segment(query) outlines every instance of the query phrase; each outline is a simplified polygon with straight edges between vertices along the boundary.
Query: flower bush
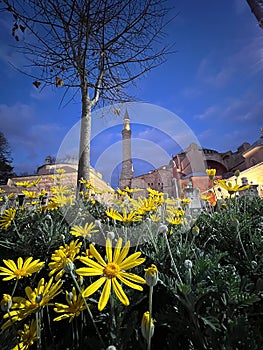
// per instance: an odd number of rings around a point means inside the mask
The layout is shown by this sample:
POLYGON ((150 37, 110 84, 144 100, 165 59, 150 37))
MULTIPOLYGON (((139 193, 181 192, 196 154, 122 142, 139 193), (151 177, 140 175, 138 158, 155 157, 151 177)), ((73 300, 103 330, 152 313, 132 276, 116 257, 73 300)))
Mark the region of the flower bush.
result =
POLYGON ((63 175, 61 172, 47 202, 42 199, 47 194, 41 189, 39 183, 20 183, 23 197, 5 196, 1 192, 0 234, 1 322, 0 340, 1 350, 38 349, 48 350, 65 349, 172 349, 223 349, 262 349, 263 343, 263 275, 263 251, 262 228, 263 201, 259 198, 238 197, 222 198, 212 203, 209 197, 199 216, 192 216, 189 199, 169 199, 161 193, 148 188, 148 198, 135 197, 133 189, 118 190, 110 200, 103 201, 101 192, 83 179, 86 189, 77 200, 69 187, 63 184, 63 175))

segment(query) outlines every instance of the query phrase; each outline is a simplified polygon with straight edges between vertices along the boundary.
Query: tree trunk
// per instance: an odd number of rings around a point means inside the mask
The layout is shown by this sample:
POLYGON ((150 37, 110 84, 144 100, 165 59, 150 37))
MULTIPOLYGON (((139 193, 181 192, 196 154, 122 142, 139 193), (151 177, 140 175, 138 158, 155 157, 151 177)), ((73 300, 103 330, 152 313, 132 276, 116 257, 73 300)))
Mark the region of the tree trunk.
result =
POLYGON ((80 191, 83 190, 83 185, 82 187, 79 181, 81 179, 90 180, 90 150, 91 128, 91 114, 92 104, 88 96, 87 91, 82 90, 82 106, 81 125, 80 136, 79 155, 77 187, 80 191))

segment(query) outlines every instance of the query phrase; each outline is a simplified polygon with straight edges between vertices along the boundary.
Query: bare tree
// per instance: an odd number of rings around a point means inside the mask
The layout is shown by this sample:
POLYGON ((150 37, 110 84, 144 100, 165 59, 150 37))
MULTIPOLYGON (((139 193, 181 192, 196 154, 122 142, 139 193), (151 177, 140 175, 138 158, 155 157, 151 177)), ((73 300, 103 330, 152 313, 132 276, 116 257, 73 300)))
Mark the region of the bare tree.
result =
POLYGON ((106 101, 110 103, 124 102, 132 99, 127 94, 125 88, 143 74, 164 62, 170 49, 167 45, 163 44, 163 30, 169 21, 167 17, 168 11, 165 0, 47 0, 18 0, 14 1, 2 0, 1 6, 12 14, 14 19, 12 33, 16 40, 20 42, 20 50, 30 61, 30 74, 35 80, 33 84, 37 87, 51 85, 62 86, 68 90, 73 88, 74 94, 80 92, 82 105, 78 173, 78 180, 82 178, 89 179, 90 165, 91 111, 99 101, 106 101), (32 67, 36 68, 32 75, 32 67))
POLYGON ((8 141, 7 140, 3 133, 0 130, 0 185, 2 184, 6 184, 8 178, 14 175, 13 170, 11 154, 11 152, 8 141))
POLYGON ((255 16, 257 20, 260 27, 263 28, 263 0, 247 0, 247 2, 251 10, 251 11, 255 16))

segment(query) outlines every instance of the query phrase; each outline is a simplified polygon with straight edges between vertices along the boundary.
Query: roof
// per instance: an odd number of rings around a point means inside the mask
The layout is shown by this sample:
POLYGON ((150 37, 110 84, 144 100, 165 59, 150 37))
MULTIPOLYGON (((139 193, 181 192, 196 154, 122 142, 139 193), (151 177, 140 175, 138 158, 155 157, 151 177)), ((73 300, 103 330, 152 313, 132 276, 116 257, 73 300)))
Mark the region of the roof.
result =
POLYGON ((262 133, 259 139, 256 141, 244 152, 242 153, 244 154, 250 151, 255 148, 263 146, 263 130, 261 130, 261 134, 262 133))

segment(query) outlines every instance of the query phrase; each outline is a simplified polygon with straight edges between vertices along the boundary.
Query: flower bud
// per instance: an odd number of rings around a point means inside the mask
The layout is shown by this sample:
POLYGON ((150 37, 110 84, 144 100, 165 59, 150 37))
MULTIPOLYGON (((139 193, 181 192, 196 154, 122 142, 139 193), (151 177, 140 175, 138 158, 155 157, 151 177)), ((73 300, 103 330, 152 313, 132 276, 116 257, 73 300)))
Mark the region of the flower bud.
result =
POLYGON ((234 174, 236 176, 234 177, 239 177, 240 173, 240 170, 237 169, 234 174))
POLYGON ((3 297, 1 303, 0 301, 1 309, 4 312, 9 312, 10 309, 12 305, 12 297, 8 294, 3 294, 3 297))
POLYGON ((143 337, 147 340, 153 336, 154 332, 154 322, 152 318, 150 318, 150 314, 148 311, 143 314, 143 315, 141 323, 141 330, 143 337))
POLYGON ((213 179, 216 174, 216 169, 206 169, 206 172, 210 180, 214 180, 213 179))
POLYGON ((99 220, 95 220, 95 225, 99 227, 99 229, 102 229, 102 225, 101 220, 97 219, 99 220))
POLYGON ((184 263, 185 268, 187 269, 191 269, 193 265, 192 261, 190 260, 185 260, 184 263))
POLYGON ((149 267, 150 268, 144 269, 145 273, 145 279, 148 286, 155 286, 157 284, 158 280, 158 271, 157 267, 153 264, 149 267))
POLYGON ((64 267, 64 271, 67 273, 73 272, 75 270, 75 266, 73 262, 69 259, 67 259, 67 261, 64 267))
POLYGON ((115 237, 115 233, 112 231, 108 231, 107 234, 107 238, 108 238, 112 241, 115 237))
POLYGON ((162 224, 161 224, 158 229, 158 232, 156 233, 160 234, 164 234, 168 232, 168 227, 166 225, 162 224))
POLYGON ((67 296, 70 301, 74 300, 73 299, 73 295, 74 296, 72 292, 68 292, 67 296))
POLYGON ((35 301, 38 305, 42 300, 43 298, 43 296, 44 295, 40 294, 36 296, 35 301))
POLYGON ((258 265, 256 261, 252 260, 254 261, 251 261, 251 265, 253 269, 257 268, 258 265))
POLYGON ((199 235, 200 229, 199 227, 195 225, 193 228, 193 231, 195 235, 199 235))

